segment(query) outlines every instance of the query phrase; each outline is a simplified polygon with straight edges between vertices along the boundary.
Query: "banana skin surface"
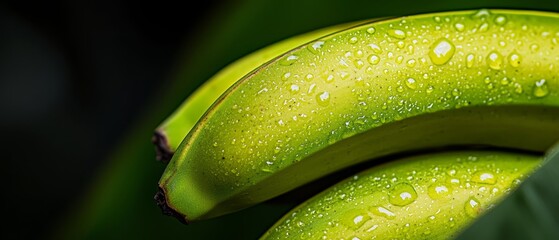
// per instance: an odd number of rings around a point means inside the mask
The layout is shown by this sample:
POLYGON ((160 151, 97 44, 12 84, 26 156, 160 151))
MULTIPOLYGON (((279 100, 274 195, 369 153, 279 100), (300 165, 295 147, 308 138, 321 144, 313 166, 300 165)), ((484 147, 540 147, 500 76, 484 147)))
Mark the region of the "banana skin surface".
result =
POLYGON ((168 162, 178 147, 179 144, 212 104, 231 86, 245 75, 249 73, 254 69, 293 48, 300 45, 316 39, 342 30, 358 24, 360 22, 353 22, 332 26, 317 30, 304 34, 292 37, 254 52, 230 64, 213 76, 191 95, 169 116, 157 127, 152 141, 156 145, 157 155, 157 160, 164 162, 168 162))
POLYGON ((559 139, 559 83, 557 67, 559 60, 559 14, 516 10, 482 10, 427 14, 367 23, 317 39, 287 52, 257 68, 234 84, 209 108, 181 143, 160 179, 158 199, 162 207, 186 222, 210 218, 237 211, 277 196, 304 184, 354 164, 397 153, 448 146, 485 145, 543 152, 559 139))
POLYGON ((543 156, 495 151, 453 151, 420 155, 396 160, 361 172, 329 188, 291 210, 264 234, 261 239, 401 239, 452 239, 478 217, 515 189, 523 179, 541 165, 543 156))

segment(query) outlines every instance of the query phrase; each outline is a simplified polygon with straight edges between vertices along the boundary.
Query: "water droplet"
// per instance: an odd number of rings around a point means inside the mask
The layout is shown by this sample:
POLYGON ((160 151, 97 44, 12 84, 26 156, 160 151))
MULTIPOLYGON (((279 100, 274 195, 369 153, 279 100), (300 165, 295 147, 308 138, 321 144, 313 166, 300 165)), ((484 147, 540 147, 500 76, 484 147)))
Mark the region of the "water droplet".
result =
POLYGON ((441 18, 439 16, 435 16, 434 18, 433 16, 433 20, 437 23, 441 23, 441 18))
POLYGON ((311 94, 315 91, 316 85, 315 83, 314 83, 310 85, 307 92, 309 94, 311 94))
POLYGON ((404 39, 406 37, 406 33, 404 31, 397 29, 390 29, 392 30, 388 30, 388 34, 392 37, 399 39, 404 39))
POLYGON ((282 80, 286 80, 290 78, 291 77, 291 73, 289 72, 286 73, 282 76, 282 80))
POLYGON ((434 200, 443 198, 449 196, 450 194, 449 188, 446 185, 442 184, 437 183, 430 185, 428 188, 428 195, 434 200))
POLYGON ((485 171, 477 171, 479 172, 475 172, 471 178, 471 181, 476 183, 487 184, 492 185, 496 183, 496 179, 493 173, 492 173, 485 171))
POLYGON ((288 66, 291 65, 297 61, 299 57, 295 55, 291 55, 284 57, 280 62, 280 64, 284 66, 288 66))
POLYGON ((496 70, 500 70, 502 68, 503 62, 503 58, 501 54, 499 52, 495 51, 491 51, 487 57, 488 66, 492 69, 496 70))
POLYGON ((213 144, 213 147, 217 147, 218 145, 217 141, 216 143, 215 141, 213 144))
POLYGON ((489 26, 489 24, 487 23, 483 23, 479 26, 478 31, 481 32, 486 32, 488 30, 489 26))
POLYGON ((514 83, 514 91, 519 94, 523 93, 523 88, 521 84, 519 83, 514 83))
POLYGON ((339 73, 339 77, 340 75, 341 79, 345 79, 344 80, 348 78, 350 75, 349 73, 344 71, 340 71, 339 73))
POLYGON ((537 44, 532 44, 530 47, 530 48, 533 52, 537 52, 539 49, 539 45, 537 44))
POLYGON ((371 217, 364 211, 357 209, 352 209, 346 212, 345 212, 341 218, 341 222, 345 225, 351 228, 356 229, 363 225, 363 224, 371 219, 371 217))
POLYGON ((308 45, 307 44, 307 49, 314 54, 317 54, 320 49, 321 49, 324 44, 324 41, 317 41, 313 43, 312 43, 308 45))
POLYGON ((495 17, 494 21, 496 25, 501 26, 505 24, 506 24, 507 20, 507 18, 503 15, 499 15, 495 17))
POLYGON ((376 44, 372 43, 368 45, 374 53, 378 53, 376 54, 382 53, 382 49, 376 44))
POLYGON ((417 87, 416 80, 412 78, 408 78, 405 83, 408 88, 412 89, 416 89, 417 87))
POLYGON ((296 93, 299 92, 300 88, 298 85, 293 84, 293 85, 290 86, 290 90, 292 93, 296 93))
POLYGON ((355 67, 359 69, 360 69, 364 66, 364 62, 361 60, 357 60, 353 61, 355 67))
POLYGON ((519 66, 521 61, 521 57, 518 53, 514 52, 513 52, 508 56, 509 64, 513 67, 517 67, 519 66))
POLYGON ((396 92, 402 93, 404 90, 402 86, 398 86, 396 90, 398 91, 396 92))
POLYGON ((405 47, 405 45, 404 41, 398 41, 396 46, 401 49, 405 47))
POLYGON ((549 91, 546 80, 545 79, 541 79, 541 80, 535 82, 534 87, 533 94, 534 96, 539 98, 547 96, 549 93, 549 91))
POLYGON ((507 77, 503 77, 500 82, 502 86, 503 85, 508 85, 510 82, 508 78, 507 77))
POLYGON ((326 81, 324 82, 330 83, 334 81, 334 75, 330 74, 323 76, 323 79, 326 81))
POLYGON ((477 217, 481 212, 482 211, 481 204, 475 197, 470 197, 466 202, 464 208, 465 211, 467 215, 473 218, 477 217))
POLYGON ((312 74, 308 74, 305 76, 305 80, 307 81, 311 81, 314 77, 314 75, 312 74))
POLYGON ((367 60, 370 64, 375 65, 379 63, 380 61, 380 60, 379 56, 375 55, 370 55, 367 59, 367 60))
POLYGON ((369 209, 374 215, 375 215, 386 218, 387 219, 394 219, 396 215, 391 211, 381 206, 375 206, 369 209))
POLYGON ((318 104, 322 106, 327 106, 329 104, 330 100, 330 96, 329 92, 325 92, 327 91, 320 93, 316 95, 316 99, 318 104))
POLYGON ((475 55, 470 53, 470 55, 469 53, 466 57, 466 65, 469 69, 470 68, 473 66, 475 59, 475 55))
POLYGON ((366 32, 370 34, 374 34, 376 31, 377 30, 373 27, 368 27, 370 28, 367 28, 366 32))
POLYGON ((416 64, 416 60, 414 59, 409 59, 406 63, 407 66, 410 67, 410 68, 415 66, 416 64))
POLYGON ((349 39, 349 43, 353 44, 357 43, 358 39, 357 37, 352 37, 349 39))
POLYGON ((404 206, 409 204, 415 201, 417 197, 417 194, 414 188, 410 185, 406 183, 403 183, 395 185, 389 196, 389 202, 394 205, 399 206, 404 206))
POLYGON ((484 20, 491 15, 490 11, 487 9, 481 9, 479 10, 475 13, 472 15, 473 20, 474 19, 480 19, 484 20))
POLYGON ((461 95, 461 93, 459 89, 455 88, 456 89, 453 89, 451 93, 453 95, 451 96, 457 97, 461 95))
POLYGON ((432 45, 428 55, 433 63, 437 65, 441 65, 446 63, 451 59, 454 54, 455 50, 455 46, 447 39, 445 38, 441 38, 432 45))
POLYGON ((431 93, 434 91, 434 87, 431 85, 429 85, 426 90, 426 93, 430 94, 431 93))
POLYGON ((355 56, 359 58, 363 57, 363 51, 362 50, 358 50, 355 52, 355 56))
POLYGON ((465 28, 464 24, 460 23, 456 23, 454 26, 457 31, 462 32, 465 28))

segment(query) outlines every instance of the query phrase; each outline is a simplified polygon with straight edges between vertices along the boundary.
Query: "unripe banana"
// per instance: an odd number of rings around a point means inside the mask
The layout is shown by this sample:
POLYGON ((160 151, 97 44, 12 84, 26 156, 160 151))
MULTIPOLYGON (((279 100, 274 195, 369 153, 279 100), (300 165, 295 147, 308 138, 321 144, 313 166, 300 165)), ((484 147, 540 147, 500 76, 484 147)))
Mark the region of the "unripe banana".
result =
POLYGON ((340 31, 359 24, 361 22, 353 22, 327 27, 304 34, 292 37, 254 52, 232 63, 217 73, 208 80, 182 103, 179 107, 157 127, 153 139, 157 152, 157 160, 168 163, 179 144, 207 110, 223 93, 237 81, 263 63, 267 62, 287 51, 320 37, 340 31))
POLYGON ((483 10, 439 13, 413 16, 365 24, 321 38, 294 49, 259 67, 234 84, 216 101, 184 139, 160 179, 158 199, 162 207, 185 221, 192 221, 219 216, 248 207, 284 193, 301 185, 346 167, 368 160, 397 153, 448 146, 473 145, 487 145, 537 151, 543 151, 559 138, 559 77, 556 69, 559 62, 559 14, 529 11, 483 10))
POLYGON ((306 201, 287 213, 264 234, 260 239, 346 239, 350 240, 365 239, 450 239, 455 237, 487 209, 498 203, 541 163, 542 156, 492 151, 457 151, 451 152, 420 155, 394 161, 384 165, 378 166, 357 174, 329 188, 306 201))

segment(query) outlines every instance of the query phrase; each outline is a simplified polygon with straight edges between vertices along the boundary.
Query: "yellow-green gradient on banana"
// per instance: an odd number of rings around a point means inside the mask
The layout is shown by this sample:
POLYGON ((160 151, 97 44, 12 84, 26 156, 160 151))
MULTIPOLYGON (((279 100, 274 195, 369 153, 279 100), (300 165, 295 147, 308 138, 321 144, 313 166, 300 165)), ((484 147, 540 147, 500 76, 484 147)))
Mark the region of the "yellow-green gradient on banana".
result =
POLYGON ((460 145, 486 145, 542 152, 559 139, 559 78, 557 68, 559 61, 559 14, 528 11, 483 10, 426 14, 364 24, 314 41, 292 50, 252 71, 227 90, 212 106, 184 139, 161 177, 159 200, 164 207, 187 221, 192 221, 218 216, 254 205, 333 172, 364 161, 401 152, 460 145))
POLYGON ((158 153, 157 159, 164 162, 168 162, 180 143, 197 122, 212 104, 230 87, 237 81, 256 68, 291 49, 323 36, 334 33, 358 24, 360 22, 354 22, 328 27, 290 38, 259 50, 244 57, 232 63, 214 75, 190 96, 168 117, 157 127, 153 140, 157 148, 158 153))
POLYGON ((289 212, 264 234, 261 239, 439 239, 452 239, 478 216, 497 203, 512 190, 541 163, 542 156, 493 151, 457 151, 420 155, 394 161, 359 173, 333 186, 303 203, 289 212))

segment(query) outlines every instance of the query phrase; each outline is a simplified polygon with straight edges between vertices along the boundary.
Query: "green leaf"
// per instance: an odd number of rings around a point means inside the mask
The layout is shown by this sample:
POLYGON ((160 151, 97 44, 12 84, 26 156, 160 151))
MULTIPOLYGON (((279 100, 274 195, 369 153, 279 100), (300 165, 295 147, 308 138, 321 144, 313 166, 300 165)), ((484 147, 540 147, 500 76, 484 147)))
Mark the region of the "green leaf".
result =
POLYGON ((559 143, 546 154, 543 165, 522 183, 516 191, 512 193, 498 205, 481 217, 462 233, 457 239, 559 239, 559 182, 557 178, 559 177, 559 143))

